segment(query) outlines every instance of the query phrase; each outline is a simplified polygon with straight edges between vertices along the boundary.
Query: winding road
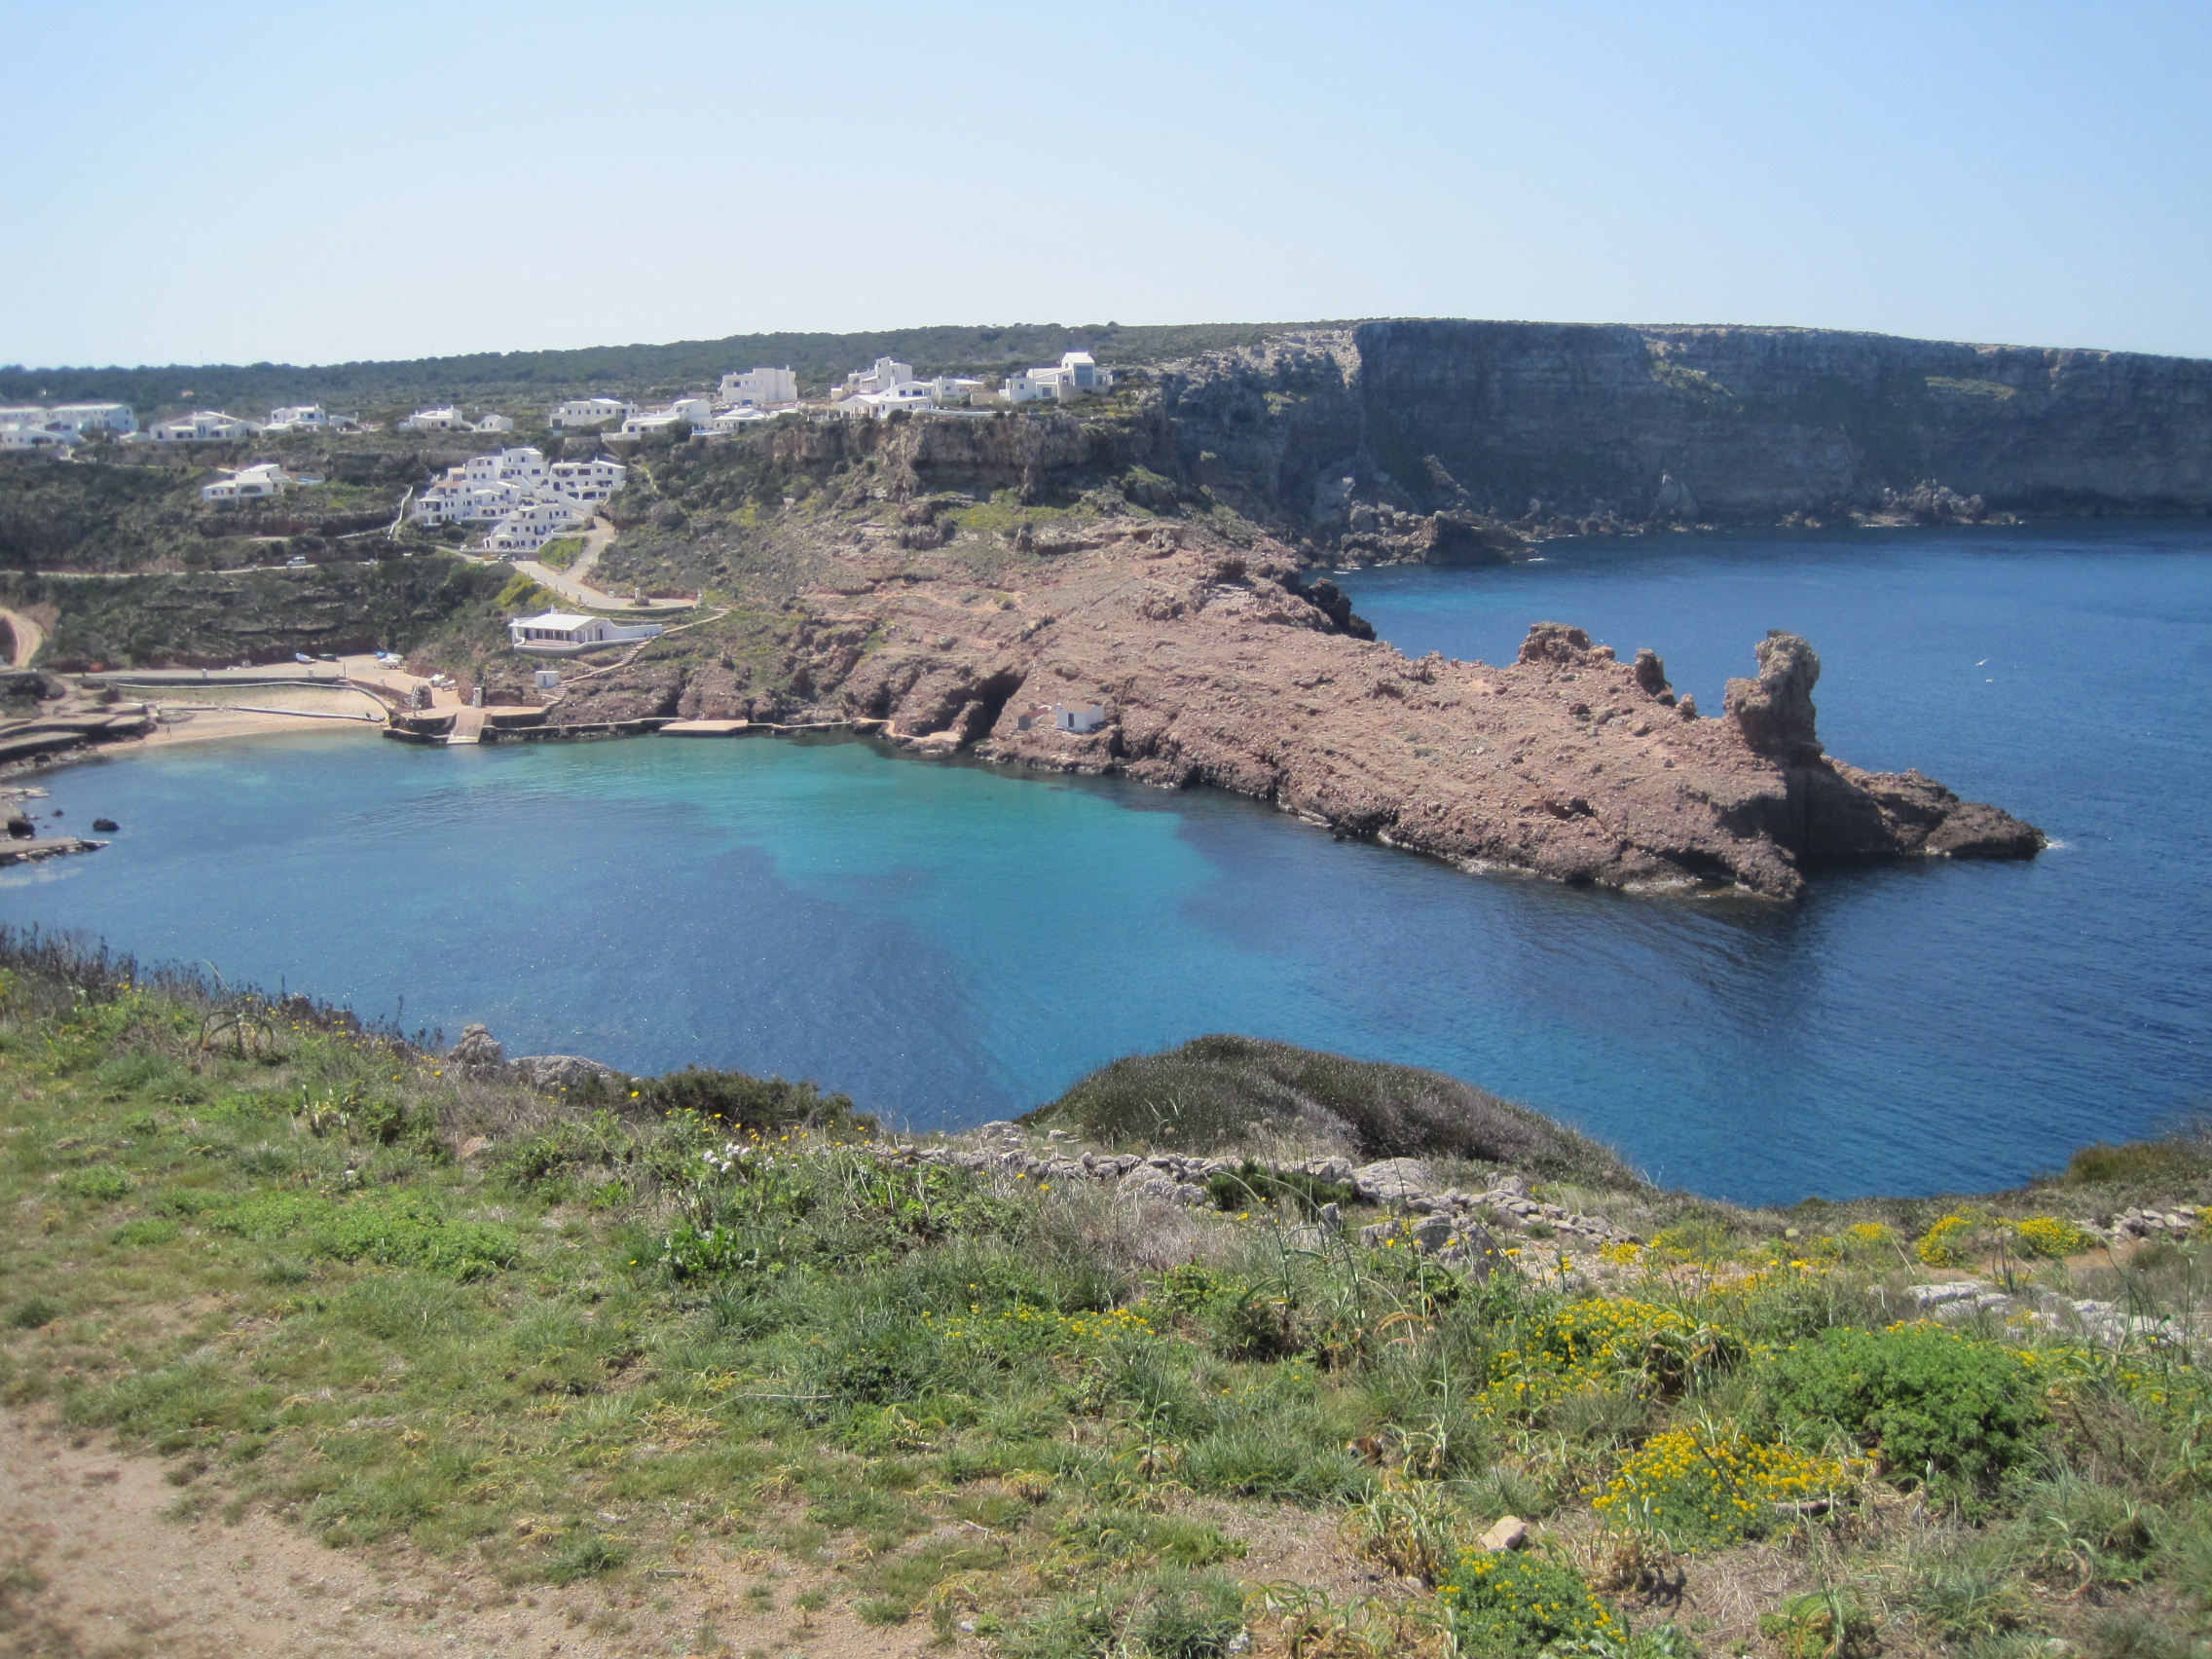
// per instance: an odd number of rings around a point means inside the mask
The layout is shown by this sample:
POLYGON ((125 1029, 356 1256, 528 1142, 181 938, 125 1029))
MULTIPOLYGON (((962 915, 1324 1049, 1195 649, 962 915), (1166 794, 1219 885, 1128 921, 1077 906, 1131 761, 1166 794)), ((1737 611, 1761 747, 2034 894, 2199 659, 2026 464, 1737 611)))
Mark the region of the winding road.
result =
POLYGON ((16 668, 28 668, 44 644, 45 634, 39 624, 17 610, 0 608, 0 625, 5 625, 10 635, 11 646, 10 665, 16 668))

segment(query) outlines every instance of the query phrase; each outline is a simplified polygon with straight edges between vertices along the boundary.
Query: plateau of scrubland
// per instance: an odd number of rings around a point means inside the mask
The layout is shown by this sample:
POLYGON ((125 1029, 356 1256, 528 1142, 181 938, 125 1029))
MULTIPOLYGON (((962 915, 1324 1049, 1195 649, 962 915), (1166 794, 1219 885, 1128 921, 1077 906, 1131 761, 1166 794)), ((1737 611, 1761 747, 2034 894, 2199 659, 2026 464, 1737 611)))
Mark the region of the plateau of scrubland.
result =
POLYGON ((1449 1078, 1224 1035, 1115 1063, 1022 1120, 947 1137, 901 1134, 815 1086, 696 1070, 634 1080, 576 1056, 509 1056, 481 1029, 451 1045, 46 939, 8 936, 0 958, 0 1408, 12 1477, 0 1507, 0 1652, 47 1654, 359 1653, 1227 1655, 2177 1655, 2202 1649, 2212 1567, 2201 1259, 2212 1155, 2199 1131, 2096 1148, 2016 1192, 1747 1209, 1655 1187, 1574 1130, 1449 1078))

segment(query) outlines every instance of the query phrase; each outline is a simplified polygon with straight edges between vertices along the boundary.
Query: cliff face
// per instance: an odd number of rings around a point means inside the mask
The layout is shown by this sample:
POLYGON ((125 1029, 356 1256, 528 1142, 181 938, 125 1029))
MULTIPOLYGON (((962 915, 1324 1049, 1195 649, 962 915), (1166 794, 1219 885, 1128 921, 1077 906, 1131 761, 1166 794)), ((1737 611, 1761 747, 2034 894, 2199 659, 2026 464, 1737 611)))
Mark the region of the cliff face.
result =
POLYGON ((1181 462, 1196 476, 1309 536, 1341 541, 1393 530, 1390 511, 1461 513, 1552 528, 1585 518, 1601 529, 1674 522, 1762 523, 1900 510, 1923 517, 2212 511, 2212 362, 2114 352, 1975 346, 1814 330, 1724 327, 1662 328, 1448 321, 1376 321, 1342 331, 1307 333, 1180 365, 1161 376, 1161 402, 1181 462))

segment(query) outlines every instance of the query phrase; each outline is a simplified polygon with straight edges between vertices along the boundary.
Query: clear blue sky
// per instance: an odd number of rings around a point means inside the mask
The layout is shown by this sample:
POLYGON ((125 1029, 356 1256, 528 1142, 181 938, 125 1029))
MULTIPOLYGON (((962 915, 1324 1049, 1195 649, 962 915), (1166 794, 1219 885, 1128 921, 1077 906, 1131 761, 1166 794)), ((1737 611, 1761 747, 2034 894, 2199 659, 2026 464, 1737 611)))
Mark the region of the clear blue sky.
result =
POLYGON ((35 364, 349 359, 942 322, 1259 321, 1389 314, 1817 325, 1936 337, 2212 354, 2212 4, 1771 0, 1758 4, 1255 4, 655 3, 219 4, 0 0, 12 148, 0 181, 0 361, 35 364))

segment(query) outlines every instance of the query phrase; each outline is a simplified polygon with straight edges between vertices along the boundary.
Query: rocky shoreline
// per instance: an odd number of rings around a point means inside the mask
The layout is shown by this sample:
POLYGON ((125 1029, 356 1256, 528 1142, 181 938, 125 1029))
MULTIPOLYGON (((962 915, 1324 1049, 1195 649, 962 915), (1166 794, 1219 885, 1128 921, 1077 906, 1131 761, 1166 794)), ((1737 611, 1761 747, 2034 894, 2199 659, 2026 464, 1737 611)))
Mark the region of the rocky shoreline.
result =
MULTIPOLYGON (((1794 899, 1819 869, 1904 858, 2030 858, 2046 844, 2040 830, 1995 807, 1969 801, 1918 772, 1871 774, 1825 755, 1811 699, 1821 663, 1805 641, 1780 633, 1756 645, 1756 675, 1730 682, 1720 719, 1702 718, 1648 649, 1628 663, 1570 625, 1539 624, 1510 665, 1408 657, 1376 639, 1330 581, 1308 578, 1287 547, 1262 541, 1243 547, 1189 526, 1129 517, 1093 525, 1085 545, 1024 574, 1021 588, 989 590, 936 562, 868 537, 839 553, 834 582, 794 599, 773 690, 757 690, 714 659, 645 658, 565 696, 534 737, 645 720, 848 723, 920 755, 958 755, 1043 770, 1121 775, 1169 789, 1203 783, 1259 797, 1340 833, 1443 858, 1468 869, 1501 868, 1634 892, 1731 889, 1764 898, 1794 899), (1054 707, 1098 708, 1097 730, 1062 730, 1054 707)), ((518 671, 494 686, 502 701, 528 699, 518 671)))

